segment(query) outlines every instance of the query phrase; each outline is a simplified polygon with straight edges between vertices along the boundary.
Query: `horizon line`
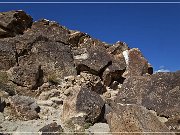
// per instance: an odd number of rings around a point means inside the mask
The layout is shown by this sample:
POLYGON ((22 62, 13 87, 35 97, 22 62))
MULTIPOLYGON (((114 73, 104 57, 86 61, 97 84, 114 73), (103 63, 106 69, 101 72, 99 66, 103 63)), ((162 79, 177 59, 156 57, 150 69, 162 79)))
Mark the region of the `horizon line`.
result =
POLYGON ((36 1, 38 2, 28 1, 30 2, 0 2, 0 4, 180 4, 180 2, 149 2, 151 1, 147 2, 79 2, 81 1, 77 2, 79 1, 75 2, 59 2, 61 1, 57 2, 53 1, 55 2, 42 2, 38 1, 40 2, 36 1))

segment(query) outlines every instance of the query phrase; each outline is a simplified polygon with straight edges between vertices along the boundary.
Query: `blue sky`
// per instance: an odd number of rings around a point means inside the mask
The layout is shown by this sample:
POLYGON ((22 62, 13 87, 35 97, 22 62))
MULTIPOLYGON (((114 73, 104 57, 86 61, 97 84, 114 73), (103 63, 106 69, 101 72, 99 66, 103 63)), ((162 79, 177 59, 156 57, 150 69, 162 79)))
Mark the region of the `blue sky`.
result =
MULTIPOLYGON (((93 37, 99 39, 108 43, 114 43, 117 41, 123 41, 127 43, 131 48, 139 48, 142 52, 145 57, 153 66, 155 71, 160 68, 172 71, 180 70, 180 8, 180 4, 126 4, 4 4, 0 3, 0 12, 4 11, 20 9, 24 10, 34 18, 34 21, 43 18, 56 21, 70 29, 74 29, 82 31, 87 33, 93 37)), ((168 1, 166 0, 158 0, 161 1, 168 1)))

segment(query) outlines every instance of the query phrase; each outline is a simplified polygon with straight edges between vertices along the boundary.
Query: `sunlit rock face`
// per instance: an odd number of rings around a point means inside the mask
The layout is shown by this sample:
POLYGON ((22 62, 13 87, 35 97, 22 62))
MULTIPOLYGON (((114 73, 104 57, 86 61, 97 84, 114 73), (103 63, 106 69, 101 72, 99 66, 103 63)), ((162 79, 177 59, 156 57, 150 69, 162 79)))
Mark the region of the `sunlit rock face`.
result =
POLYGON ((70 30, 56 22, 43 19, 34 22, 31 16, 20 10, 16 11, 2 12, 0 14, 0 133, 11 132, 17 134, 24 132, 30 132, 44 134, 48 132, 59 134, 80 132, 83 134, 93 134, 97 131, 111 135, 115 133, 120 134, 133 132, 142 135, 146 132, 150 133, 155 132, 159 134, 167 133, 168 134, 173 134, 180 131, 179 125, 180 117, 180 72, 170 73, 157 73, 153 74, 153 66, 146 60, 139 48, 129 48, 127 44, 119 41, 113 44, 106 43, 92 37, 86 33, 75 30, 70 30))

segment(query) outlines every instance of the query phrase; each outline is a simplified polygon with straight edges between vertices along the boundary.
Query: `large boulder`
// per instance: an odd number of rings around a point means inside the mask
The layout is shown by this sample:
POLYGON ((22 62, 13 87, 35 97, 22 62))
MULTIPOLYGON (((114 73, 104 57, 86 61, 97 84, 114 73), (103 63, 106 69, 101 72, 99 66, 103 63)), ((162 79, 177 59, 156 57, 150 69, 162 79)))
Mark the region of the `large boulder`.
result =
POLYGON ((1 12, 0 15, 0 38, 11 37, 15 36, 19 34, 23 34, 25 30, 26 30, 31 27, 32 23, 32 21, 33 19, 23 11, 19 10, 17 11, 1 12))
POLYGON ((73 48, 73 54, 75 63, 78 73, 82 72, 83 71, 87 71, 92 74, 97 75, 101 75, 106 68, 107 67, 112 63, 111 61, 111 57, 106 51, 106 49, 104 43, 103 43, 98 40, 93 39, 89 38, 85 38, 83 42, 77 47, 75 48, 73 48))
POLYGON ((148 109, 150 110, 154 110, 157 114, 158 116, 168 118, 166 119, 170 120, 168 123, 167 121, 167 126, 177 132, 179 129, 177 125, 173 127, 174 123, 178 123, 180 114, 180 72, 175 72, 173 73, 157 73, 152 75, 142 76, 137 76, 131 77, 125 80, 123 84, 115 101, 117 105, 118 103, 129 104, 136 104, 144 106, 148 109), (172 126, 170 122, 171 121, 173 121, 172 126))
POLYGON ((148 71, 149 67, 148 62, 143 56, 139 49, 135 48, 132 49, 123 51, 123 53, 126 63, 127 67, 125 73, 124 72, 123 77, 128 78, 130 76, 142 76, 144 74, 149 73, 149 69, 148 71))
POLYGON ((24 96, 14 95, 16 96, 9 97, 9 102, 12 109, 11 111, 14 116, 15 117, 21 120, 29 120, 38 119, 39 117, 38 113, 40 112, 40 108, 37 104, 34 99, 30 97, 24 96))
POLYGON ((72 129, 70 130, 83 130, 83 128, 87 123, 91 123, 92 124, 96 122, 100 119, 101 119, 104 105, 104 101, 103 100, 96 92, 92 91, 92 86, 91 86, 87 84, 74 90, 74 94, 70 96, 64 101, 63 108, 63 112, 62 117, 63 123, 68 126, 70 125, 74 125, 74 127, 67 127, 72 129))
POLYGON ((40 41, 33 44, 31 51, 29 54, 25 55, 19 57, 19 63, 18 61, 19 66, 13 68, 12 72, 13 76, 12 77, 12 81, 18 84, 22 84, 24 86, 31 86, 31 88, 36 88, 44 82, 51 82, 56 83, 57 79, 62 79, 66 76, 72 75, 76 75, 76 71, 74 65, 70 47, 67 45, 62 44, 64 43, 53 42, 49 41, 49 42, 44 41, 40 41))
POLYGON ((165 124, 161 123, 161 121, 159 121, 158 117, 150 111, 148 110, 144 107, 136 105, 130 104, 117 104, 113 111, 109 112, 107 115, 107 121, 109 125, 111 133, 114 135, 120 134, 119 135, 127 133, 130 134, 138 135, 151 134, 157 133, 161 135, 166 134, 171 134, 173 135, 175 133, 170 133, 170 131, 166 126, 165 124))

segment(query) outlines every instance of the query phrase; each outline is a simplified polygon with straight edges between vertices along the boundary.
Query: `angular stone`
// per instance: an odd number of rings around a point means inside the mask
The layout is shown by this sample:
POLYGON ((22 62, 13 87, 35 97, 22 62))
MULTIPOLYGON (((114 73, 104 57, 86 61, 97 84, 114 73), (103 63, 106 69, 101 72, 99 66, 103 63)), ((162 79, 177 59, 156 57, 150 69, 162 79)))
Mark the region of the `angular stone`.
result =
MULTIPOLYGON (((115 103, 132 104, 136 104, 144 106, 148 109, 153 110, 157 113, 158 116, 161 116, 169 119, 178 118, 180 115, 180 72, 177 72, 173 73, 157 73, 150 76, 141 76, 131 77, 125 80, 116 99, 115 103)), ((175 119, 174 122, 175 120, 178 124, 179 119, 175 119)), ((175 131, 177 132, 180 130, 178 129, 175 131)))
POLYGON ((109 125, 111 133, 112 132, 113 135, 128 133, 131 134, 136 134, 141 135, 151 133, 156 133, 156 132, 161 135, 165 134, 166 131, 166 134, 170 134, 174 135, 174 133, 170 133, 170 130, 164 124, 159 121, 156 115, 155 115, 145 108, 141 106, 128 104, 117 104, 115 108, 113 108, 113 111, 108 113, 107 116, 107 121, 109 125), (167 133, 168 131, 169 133, 167 133))
POLYGON ((32 21, 33 19, 23 11, 19 10, 17 11, 1 12, 0 15, 0 38, 11 37, 16 36, 18 34, 23 34, 25 30, 26 30, 31 27, 32 23, 32 21))
POLYGON ((124 80, 124 78, 122 76, 123 73, 125 72, 126 66, 125 60, 121 52, 120 54, 116 55, 112 55, 111 58, 112 60, 112 64, 106 68, 104 72, 103 73, 102 77, 103 81, 106 86, 110 86, 114 81, 116 81, 122 84, 124 80))
POLYGON ((98 121, 102 114, 104 103, 103 99, 99 96, 96 92, 92 91, 92 87, 87 84, 87 85, 82 86, 78 91, 77 88, 75 93, 74 91, 74 95, 70 96, 64 101, 62 118, 64 123, 66 123, 72 120, 73 119, 78 119, 75 121, 83 121, 77 124, 83 127, 83 122, 90 123, 94 123, 98 121))
POLYGON ((83 71, 88 71, 89 73, 97 75, 102 74, 106 67, 111 64, 111 57, 106 51, 106 49, 104 43, 103 43, 98 40, 93 39, 89 38, 87 38, 83 43, 79 44, 79 46, 78 47, 73 49, 73 51, 74 59, 77 70, 79 73, 83 71))
POLYGON ((37 87, 42 85, 43 83, 43 71, 41 70, 41 66, 39 65, 19 65, 21 66, 17 66, 12 69, 13 71, 12 77, 12 81, 16 84, 20 86, 27 87, 30 89, 36 89, 37 87))
POLYGON ((39 117, 38 113, 40 112, 40 108, 36 103, 34 99, 26 96, 22 96, 17 95, 10 97, 9 96, 10 107, 11 105, 12 111, 17 118, 24 120, 29 120, 38 119, 39 117))
POLYGON ((135 48, 132 49, 128 50, 127 50, 123 52, 124 58, 125 56, 126 64, 127 66, 126 71, 123 75, 123 77, 128 78, 126 77, 133 76, 142 76, 144 74, 148 73, 148 63, 146 59, 144 58, 139 49, 135 48))
POLYGON ((59 25, 57 22, 46 20, 47 19, 43 19, 33 23, 31 29, 26 32, 25 34, 36 36, 42 35, 40 36, 45 37, 52 41, 54 41, 62 43, 68 44, 69 34, 69 30, 65 28, 66 27, 59 25))
POLYGON ((51 123, 43 127, 38 131, 41 132, 41 135, 52 135, 59 134, 57 135, 63 134, 63 130, 61 126, 62 125, 58 125, 56 124, 58 123, 55 122, 51 123))

